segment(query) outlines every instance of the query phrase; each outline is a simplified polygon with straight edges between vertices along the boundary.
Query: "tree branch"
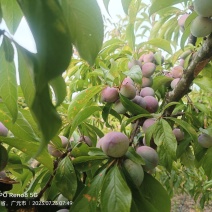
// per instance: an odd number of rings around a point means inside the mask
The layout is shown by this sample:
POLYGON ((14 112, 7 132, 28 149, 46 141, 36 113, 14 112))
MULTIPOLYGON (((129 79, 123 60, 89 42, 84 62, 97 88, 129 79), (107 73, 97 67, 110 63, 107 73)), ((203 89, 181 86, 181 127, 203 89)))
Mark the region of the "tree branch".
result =
MULTIPOLYGON (((179 101, 183 96, 189 92, 189 88, 191 85, 193 81, 205 66, 209 63, 212 58, 212 34, 210 34, 210 35, 207 39, 203 44, 203 45, 196 53, 194 58, 190 63, 188 67, 185 71, 182 78, 181 79, 178 83, 174 90, 169 92, 166 99, 166 104, 167 104, 174 101, 179 101)), ((165 111, 165 115, 170 115, 172 112, 174 108, 175 107, 170 107, 165 111)))

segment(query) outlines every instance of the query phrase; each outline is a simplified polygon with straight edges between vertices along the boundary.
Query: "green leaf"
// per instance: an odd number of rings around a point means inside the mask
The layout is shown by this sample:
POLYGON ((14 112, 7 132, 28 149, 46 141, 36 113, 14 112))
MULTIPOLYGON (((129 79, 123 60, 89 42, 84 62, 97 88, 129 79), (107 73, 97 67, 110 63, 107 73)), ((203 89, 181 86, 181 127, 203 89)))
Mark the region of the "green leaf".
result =
MULTIPOLYGON (((99 200, 99 194, 101 190, 103 181, 105 177, 105 174, 107 169, 105 169, 100 172, 100 173, 96 175, 88 187, 88 184, 81 192, 72 205, 70 210, 73 212, 85 211, 88 212, 96 212, 97 210, 97 204, 99 200)), ((108 203, 108 200, 107 201, 108 203)))
POLYGON ((202 89, 208 92, 212 92, 212 82, 210 78, 206 77, 199 77, 195 78, 193 82, 196 84, 202 89))
MULTIPOLYGON (((17 118, 18 112, 17 100, 18 100, 17 88, 16 73, 15 66, 14 62, 8 62, 6 59, 7 52, 4 52, 3 45, 1 45, 0 50, 0 56, 1 54, 0 61, 0 86, 0 95, 2 98, 9 111, 12 116, 13 122, 15 122, 17 118)), ((3 41, 4 44, 5 40, 5 38, 3 41)))
POLYGON ((65 197, 69 200, 72 200, 76 192, 77 188, 77 179, 73 165, 69 157, 67 156, 59 162, 59 165, 56 171, 55 178, 55 182, 58 189, 62 194, 65 197))
POLYGON ((152 45, 161 49, 171 54, 172 54, 172 50, 171 45, 169 41, 161 38, 156 38, 152 39, 148 41, 141 44, 142 46, 147 44, 152 45))
POLYGON ((168 85, 166 86, 170 85, 170 84, 173 79, 169 77, 163 76, 156 76, 153 81, 153 83, 152 87, 155 91, 161 88, 162 85, 168 85))
POLYGON ((97 106, 89 106, 87 107, 81 111, 76 115, 74 121, 73 119, 72 125, 70 131, 70 135, 72 135, 72 134, 76 128, 78 126, 89 117, 94 113, 98 111, 101 111, 102 109, 101 107, 97 106))
POLYGON ((19 25, 20 22, 23 15, 18 4, 17 5, 17 1, 11 0, 1 0, 1 4, 3 16, 4 19, 8 28, 12 34, 14 34, 19 25))
POLYGON ((31 30, 36 43, 37 53, 36 55, 38 60, 38 67, 36 67, 36 85, 37 89, 41 91, 48 81, 56 77, 61 75, 69 65, 72 53, 72 47, 70 35, 69 31, 68 26, 63 13, 60 6, 56 0, 44 0, 46 1, 38 0, 29 2, 28 0, 17 0, 22 10, 31 30))
POLYGON ((101 86, 94 86, 86 89, 79 93, 71 102, 68 109, 68 117, 70 121, 73 121, 75 117, 79 112, 82 108, 84 108, 87 103, 98 93, 106 86, 102 85, 99 85, 101 86))
POLYGON ((97 55, 101 49, 103 40, 103 21, 100 9, 96 1, 97 0, 71 0, 73 1, 65 0, 60 0, 60 3, 66 18, 67 22, 69 24, 69 28, 71 36, 73 43, 76 47, 79 52, 80 56, 84 59, 92 66, 97 55))
POLYGON ((141 156, 137 154, 134 148, 130 146, 128 149, 128 150, 125 155, 125 156, 134 162, 141 165, 145 165, 145 162, 141 156))
POLYGON ((101 206, 102 212, 107 212, 111 210, 111 208, 112 208, 114 212, 122 211, 129 212, 131 207, 132 195, 130 190, 128 186, 122 176, 118 167, 116 165, 110 169, 105 178, 103 184, 101 194, 101 206))
POLYGON ((136 65, 134 66, 128 71, 123 72, 124 75, 125 73, 125 75, 130 77, 134 81, 139 84, 142 84, 142 72, 140 66, 136 65))
POLYGON ((88 156, 89 148, 87 144, 83 143, 79 143, 75 145, 71 152, 71 156, 76 158, 82 156, 88 156))
POLYGON ((157 145, 158 147, 157 151, 159 155, 160 161, 158 161, 170 171, 172 167, 173 160, 177 159, 176 158, 177 143, 176 138, 172 132, 172 129, 168 123, 168 122, 163 119, 162 119, 158 122, 157 122, 153 136, 154 136, 154 141, 157 145))
POLYGON ((133 50, 135 49, 135 39, 134 26, 134 22, 133 24, 129 23, 127 26, 126 31, 126 39, 130 48, 133 50))
POLYGON ((66 84, 62 76, 59 76, 55 78, 49 82, 49 83, 52 88, 54 92, 56 104, 55 106, 57 107, 58 106, 62 103, 66 96, 66 84))
POLYGON ((35 134, 33 130, 28 122, 24 117, 21 112, 18 112, 18 114, 17 119, 15 123, 13 123, 11 116, 7 108, 6 107, 3 103, 0 103, 0 119, 5 126, 12 132, 14 136, 19 138, 32 140, 37 141, 39 140, 37 136, 35 134))
POLYGON ((212 147, 208 149, 203 159, 202 166, 205 172, 208 177, 209 181, 210 180, 212 179, 212 171, 211 167, 212 161, 212 147))
MULTIPOLYGON (((40 145, 40 143, 39 142, 35 142, 28 139, 23 139, 15 137, 7 138, 2 137, 1 140, 3 142, 13 147, 14 147, 30 156, 30 157, 34 158, 37 152, 40 145)), ((44 149, 35 159, 39 161, 41 163, 52 172, 53 172, 53 161, 50 156, 46 149, 44 149)))
POLYGON ((142 195, 158 212, 162 211, 165 212, 170 212, 171 210, 171 202, 167 192, 166 191, 160 183, 153 177, 145 172, 144 181, 142 182, 140 190, 142 195))
POLYGON ((160 10, 165 8, 169 6, 175 5, 175 4, 183 2, 185 0, 162 0, 160 1, 154 0, 152 4, 151 5, 150 9, 149 10, 149 14, 152 15, 154 13, 159 11, 160 10))
POLYGON ((4 35, 3 44, 2 43, 5 54, 5 59, 9 62, 13 62, 14 58, 14 49, 12 45, 11 40, 5 36, 4 35))
POLYGON ((16 47, 18 52, 18 65, 20 84, 21 88, 25 98, 25 100, 28 106, 31 107, 32 104, 35 96, 35 92, 34 75, 34 65, 35 57, 33 54, 26 50, 16 43, 16 47))
POLYGON ((132 0, 121 0, 122 6, 124 11, 126 15, 128 15, 128 11, 130 4, 132 0))
POLYGON ((144 109, 140 106, 134 103, 127 98, 120 94, 120 96, 119 94, 121 102, 126 109, 133 114, 137 115, 140 114, 149 114, 149 112, 144 109))
POLYGON ((166 119, 170 119, 171 120, 180 126, 186 131, 188 132, 191 137, 193 141, 197 142, 197 134, 195 130, 190 126, 192 125, 190 125, 186 122, 184 120, 171 117, 166 117, 166 119))

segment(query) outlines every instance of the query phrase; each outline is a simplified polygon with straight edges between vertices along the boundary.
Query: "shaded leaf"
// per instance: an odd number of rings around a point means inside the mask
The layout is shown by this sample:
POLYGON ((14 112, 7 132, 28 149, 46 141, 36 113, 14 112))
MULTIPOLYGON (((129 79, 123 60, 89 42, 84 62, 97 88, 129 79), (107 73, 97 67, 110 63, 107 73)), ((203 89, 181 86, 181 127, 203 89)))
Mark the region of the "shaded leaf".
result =
POLYGON ((203 159, 202 166, 205 172, 208 177, 209 181, 210 180, 212 179, 212 171, 211 167, 212 161, 212 147, 208 149, 203 159))
POLYGON ((121 0, 122 6, 124 11, 127 16, 128 14, 128 12, 129 6, 132 0, 121 0))
POLYGON ((133 79, 133 81, 139 84, 142 84, 142 72, 140 66, 136 65, 134 66, 128 71, 123 72, 123 74, 126 74, 124 75, 131 77, 129 78, 133 79))
POLYGON ((65 197, 69 200, 72 200, 76 192, 77 188, 77 179, 73 165, 69 157, 67 156, 59 162, 58 168, 57 168, 55 176, 55 183, 57 187, 57 188, 62 194, 65 197))
POLYGON ((137 154, 134 148, 130 146, 128 149, 128 150, 125 155, 125 156, 131 160, 132 161, 136 163, 141 165, 145 165, 145 162, 141 156, 137 154))

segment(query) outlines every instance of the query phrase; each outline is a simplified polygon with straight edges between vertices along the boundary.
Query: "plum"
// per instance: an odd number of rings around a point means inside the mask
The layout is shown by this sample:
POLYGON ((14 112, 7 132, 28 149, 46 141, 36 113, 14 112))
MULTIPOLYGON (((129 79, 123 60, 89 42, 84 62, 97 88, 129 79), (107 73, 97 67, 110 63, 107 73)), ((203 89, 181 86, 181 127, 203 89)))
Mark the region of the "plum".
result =
POLYGON ((79 142, 85 142, 88 146, 92 146, 92 142, 90 138, 87 136, 82 136, 79 138, 79 142))
POLYGON ((180 78, 175 78, 175 79, 171 81, 171 88, 174 89, 180 80, 180 78))
POLYGON ((133 100, 132 98, 132 102, 133 102, 138 105, 145 109, 146 107, 146 103, 143 98, 144 97, 142 97, 138 95, 137 94, 133 100))
POLYGON ((122 82, 123 86, 125 84, 129 84, 134 85, 134 81, 128 76, 125 78, 124 79, 122 82))
POLYGON ((143 55, 143 59, 142 59, 144 63, 150 62, 154 62, 155 61, 154 54, 153 52, 149 52, 149 53, 143 55))
POLYGON ((155 97, 151 96, 147 96, 143 97, 143 98, 146 103, 146 110, 151 113, 153 113, 157 111, 158 109, 158 105, 159 107, 158 101, 155 97))
POLYGON ((144 133, 146 132, 149 127, 153 125, 156 121, 156 119, 154 118, 149 118, 145 120, 142 126, 142 129, 144 133))
POLYGON ((142 77, 142 88, 147 87, 151 87, 153 84, 153 78, 151 77, 142 77))
POLYGON ((176 129, 172 129, 174 130, 172 131, 176 138, 176 139, 178 142, 184 139, 184 132, 179 129, 180 128, 174 128, 176 129))
POLYGON ((208 148, 212 147, 212 136, 211 136, 207 134, 203 133, 199 135, 198 140, 198 141, 201 146, 205 148, 208 148))
POLYGON ((120 89, 120 93, 124 96, 129 99, 133 99, 136 95, 136 90, 135 86, 127 83, 128 84, 122 84, 120 89))
POLYGON ((8 129, 4 126, 2 122, 0 122, 0 136, 2 136, 7 137, 8 133, 8 129))
POLYGON ((173 67, 170 72, 171 76, 174 78, 181 78, 183 74, 183 67, 179 65, 174 67, 173 67))
POLYGON ((111 157, 117 158, 121 157, 127 152, 129 145, 130 142, 127 136, 124 134, 120 132, 116 132, 114 131, 108 133, 103 137, 99 140, 102 149, 105 154, 111 157))
POLYGON ((144 87, 146 88, 142 88, 140 92, 140 96, 142 97, 149 96, 153 96, 154 98, 155 94, 154 90, 150 87, 144 87))
POLYGON ((144 159, 145 163, 144 167, 143 165, 144 170, 148 171, 153 169, 157 166, 159 162, 159 158, 157 152, 152 148, 148 146, 141 146, 136 149, 137 154, 138 154, 144 159))
POLYGON ((129 174, 134 184, 138 187, 140 186, 143 181, 144 177, 144 172, 142 166, 134 162, 129 159, 126 159, 124 162, 124 166, 127 171, 129 174))
POLYGON ((190 29, 192 35, 196 37, 204 37, 209 35, 212 31, 212 20, 209 18, 198 16, 192 21, 190 29))
POLYGON ((146 62, 148 63, 144 63, 142 66, 142 74, 144 77, 148 77, 152 76, 152 75, 154 72, 156 68, 156 65, 155 64, 151 62, 146 62))
POLYGON ((118 91, 115 87, 110 87, 108 86, 102 90, 101 95, 101 101, 104 102, 112 103, 118 100, 119 96, 119 92, 118 91))
POLYGON ((197 13, 199 15, 203 17, 211 17, 212 15, 212 1, 210 0, 195 0, 193 6, 194 4, 194 9, 197 13))

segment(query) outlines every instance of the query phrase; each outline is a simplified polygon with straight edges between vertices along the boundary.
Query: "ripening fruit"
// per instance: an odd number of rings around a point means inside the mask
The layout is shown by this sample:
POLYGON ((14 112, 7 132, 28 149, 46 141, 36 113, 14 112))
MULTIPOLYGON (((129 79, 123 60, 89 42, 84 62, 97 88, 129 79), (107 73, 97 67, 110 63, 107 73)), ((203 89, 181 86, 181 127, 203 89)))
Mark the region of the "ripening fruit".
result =
POLYGON ((155 58, 154 57, 154 53, 152 52, 147 53, 149 54, 144 54, 142 59, 144 63, 150 62, 154 62, 155 58))
POLYGON ((112 103, 118 100, 119 96, 118 90, 116 88, 112 87, 107 87, 103 89, 101 93, 101 101, 104 102, 112 103))
POLYGON ((154 98, 155 94, 154 90, 150 87, 144 87, 146 88, 142 88, 140 92, 140 96, 142 97, 149 96, 153 96, 154 98))
POLYGON ((208 17, 212 16, 212 1, 210 0, 195 0, 193 6, 194 4, 194 9, 197 13, 199 15, 203 17, 208 17))
POLYGON ((128 111, 127 110, 123 105, 120 100, 117 100, 114 104, 113 109, 119 114, 124 114, 128 111))
POLYGON ((212 136, 208 135, 209 134, 201 133, 203 134, 199 135, 198 140, 199 144, 203 147, 206 148, 208 148, 212 147, 212 136))
POLYGON ((136 89, 134 85, 128 84, 122 84, 120 89, 120 93, 124 96, 129 99, 133 99, 136 95, 136 89))
POLYGON ((153 125, 156 121, 156 119, 154 118, 149 118, 145 120, 142 127, 143 132, 145 133, 149 127, 153 125))
POLYGON ((141 146, 136 149, 137 154, 138 154, 144 159, 145 163, 144 167, 143 165, 144 170, 148 171, 153 169, 157 166, 159 162, 159 158, 157 152, 152 148, 148 146, 141 146))
POLYGON ((82 136, 79 138, 79 142, 85 142, 88 146, 92 146, 92 142, 90 138, 87 136, 82 136))
POLYGON ((179 65, 174 67, 173 67, 170 72, 171 76, 174 78, 181 78, 183 74, 183 67, 179 65))
POLYGON ((204 37, 209 35, 212 31, 212 20, 209 18, 198 16, 192 21, 190 29, 191 30, 191 34, 196 37, 204 37))
POLYGON ((5 147, 1 145, 0 146, 0 171, 2 171, 6 166, 8 162, 8 153, 5 147))
POLYGON ((190 14, 184 14, 181 16, 180 17, 178 20, 178 24, 183 32, 184 28, 185 22, 189 15, 190 14))
POLYGON ((0 122, 0 136, 2 136, 6 137, 8 133, 8 129, 1 123, 3 122, 0 122))
POLYGON ((105 154, 112 157, 117 158, 121 157, 127 152, 129 145, 130 142, 127 136, 124 134, 120 132, 109 132, 103 137, 99 140, 102 149, 105 154))
POLYGON ((140 61, 138 60, 132 59, 134 60, 129 61, 128 63, 128 67, 130 70, 133 66, 138 65, 141 67, 142 65, 140 61))
POLYGON ((147 87, 151 87, 153 85, 153 81, 152 77, 147 78, 149 77, 142 77, 142 88, 147 87))
POLYGON ((126 159, 124 162, 124 166, 127 171, 129 174, 134 184, 138 187, 140 187, 141 183, 143 182, 144 176, 144 172, 142 166, 134 162, 129 159, 126 159))
POLYGON ((155 64, 151 62, 146 62, 148 63, 144 63, 142 66, 142 75, 145 77, 150 77, 154 72, 156 68, 156 65, 155 64))
POLYGON ((172 129, 174 130, 172 131, 176 138, 176 139, 178 142, 184 139, 184 132, 179 129, 180 128, 174 128, 176 129, 172 129))
POLYGON ((158 109, 158 105, 159 107, 158 101, 155 97, 151 96, 145 96, 144 98, 143 96, 145 103, 146 101, 146 110, 151 113, 153 113, 157 111, 158 109))
POLYGON ((145 109, 146 107, 146 103, 143 98, 144 97, 142 97, 138 95, 137 94, 133 100, 132 98, 132 102, 133 102, 138 105, 145 109))
POLYGON ((129 84, 134 85, 134 83, 132 79, 128 76, 123 80, 122 85, 129 84))
POLYGON ((180 80, 180 78, 174 78, 176 79, 172 80, 171 84, 171 88, 174 89, 180 80))

